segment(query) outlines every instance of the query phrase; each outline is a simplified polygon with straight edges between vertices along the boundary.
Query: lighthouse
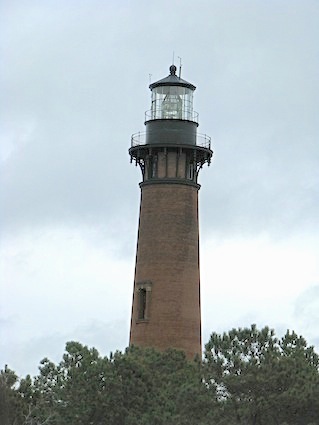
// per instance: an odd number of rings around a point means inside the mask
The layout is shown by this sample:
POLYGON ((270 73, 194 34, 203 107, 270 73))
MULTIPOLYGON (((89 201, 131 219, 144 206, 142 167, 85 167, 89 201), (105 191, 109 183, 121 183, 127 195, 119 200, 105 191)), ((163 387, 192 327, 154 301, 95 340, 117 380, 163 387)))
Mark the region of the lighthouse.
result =
POLYGON ((176 74, 176 66, 171 64, 168 77, 150 84, 151 96, 151 109, 145 113, 145 132, 132 135, 129 153, 131 160, 140 167, 142 174, 140 208, 130 334, 130 345, 155 348, 161 350, 172 348, 183 350, 188 358, 192 359, 197 355, 201 356, 201 319, 200 296, 199 241, 198 205, 198 177, 200 169, 207 163, 209 165, 212 157, 211 142, 208 136, 197 133, 198 123, 198 115, 193 109, 193 95, 196 87, 176 74))

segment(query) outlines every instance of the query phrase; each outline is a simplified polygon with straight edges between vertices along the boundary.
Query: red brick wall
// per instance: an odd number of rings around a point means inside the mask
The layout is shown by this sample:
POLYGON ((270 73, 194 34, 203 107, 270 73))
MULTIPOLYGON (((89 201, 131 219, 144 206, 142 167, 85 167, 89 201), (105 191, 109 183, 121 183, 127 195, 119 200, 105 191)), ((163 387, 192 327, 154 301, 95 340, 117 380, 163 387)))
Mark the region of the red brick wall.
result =
POLYGON ((184 350, 188 358, 192 358, 197 354, 201 355, 200 291, 199 270, 198 197, 198 188, 190 185, 162 183, 142 186, 139 229, 136 264, 130 340, 130 344, 154 347, 163 350, 170 347, 184 350), (147 312, 148 318, 144 321, 138 321, 138 308, 137 283, 146 281, 151 283, 151 293, 148 301, 147 312))

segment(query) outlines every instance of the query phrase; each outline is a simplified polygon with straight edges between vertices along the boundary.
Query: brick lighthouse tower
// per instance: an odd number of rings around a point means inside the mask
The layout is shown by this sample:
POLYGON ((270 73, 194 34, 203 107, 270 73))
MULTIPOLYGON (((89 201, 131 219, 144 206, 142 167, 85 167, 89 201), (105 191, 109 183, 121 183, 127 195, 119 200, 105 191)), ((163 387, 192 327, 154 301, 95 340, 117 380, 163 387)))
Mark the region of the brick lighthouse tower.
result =
POLYGON ((146 112, 145 121, 146 133, 133 134, 129 151, 131 159, 140 166, 142 172, 140 212, 130 335, 130 344, 161 349, 174 348, 183 350, 189 359, 193 359, 196 354, 201 355, 201 331, 198 212, 198 191, 200 186, 197 182, 199 171, 205 163, 210 163, 212 155, 209 137, 197 134, 198 114, 193 111, 193 94, 196 87, 176 75, 176 65, 171 65, 169 76, 149 85, 152 95, 151 110, 146 112))

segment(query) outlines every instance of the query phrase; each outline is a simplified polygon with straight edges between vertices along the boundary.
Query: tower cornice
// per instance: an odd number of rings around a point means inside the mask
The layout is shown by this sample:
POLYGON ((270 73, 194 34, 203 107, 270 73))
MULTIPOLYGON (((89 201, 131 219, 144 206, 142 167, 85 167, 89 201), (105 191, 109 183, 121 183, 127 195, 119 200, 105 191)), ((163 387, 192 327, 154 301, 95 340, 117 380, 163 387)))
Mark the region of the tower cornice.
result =
POLYGON ((151 185, 165 184, 168 185, 181 185, 192 186, 196 188, 198 191, 201 187, 201 185, 192 181, 184 179, 168 178, 163 178, 161 179, 154 179, 146 181, 139 183, 140 188, 151 185))

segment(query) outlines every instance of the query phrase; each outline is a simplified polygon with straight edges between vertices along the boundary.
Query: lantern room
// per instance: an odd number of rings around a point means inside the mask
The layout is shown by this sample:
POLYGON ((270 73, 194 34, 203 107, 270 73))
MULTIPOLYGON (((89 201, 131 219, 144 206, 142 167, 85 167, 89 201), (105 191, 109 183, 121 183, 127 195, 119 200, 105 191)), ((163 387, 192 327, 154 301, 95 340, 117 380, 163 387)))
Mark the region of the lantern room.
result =
POLYGON ((152 105, 150 113, 150 119, 179 119, 193 121, 194 119, 193 104, 193 93, 196 87, 184 80, 176 76, 176 66, 172 65, 170 68, 170 74, 168 77, 161 80, 150 85, 150 88, 152 92, 152 105))
POLYGON ((193 94, 196 88, 194 85, 182 79, 176 75, 176 65, 171 65, 169 69, 171 73, 167 77, 151 84, 149 87, 152 93, 151 102, 151 110, 147 111, 145 115, 146 135, 146 143, 169 143, 196 144, 196 131, 198 124, 198 114, 193 111, 193 94))

